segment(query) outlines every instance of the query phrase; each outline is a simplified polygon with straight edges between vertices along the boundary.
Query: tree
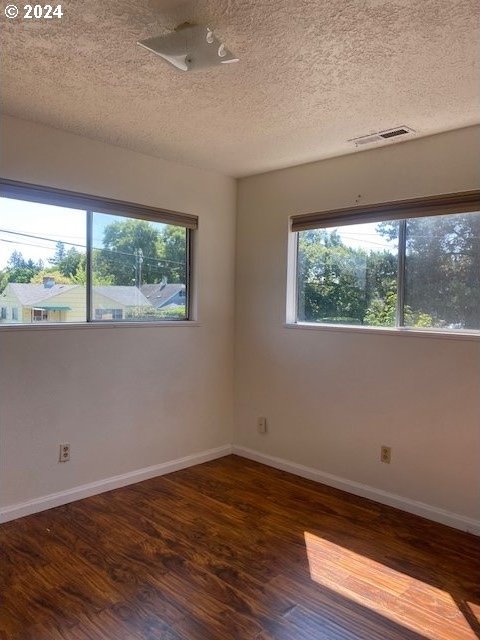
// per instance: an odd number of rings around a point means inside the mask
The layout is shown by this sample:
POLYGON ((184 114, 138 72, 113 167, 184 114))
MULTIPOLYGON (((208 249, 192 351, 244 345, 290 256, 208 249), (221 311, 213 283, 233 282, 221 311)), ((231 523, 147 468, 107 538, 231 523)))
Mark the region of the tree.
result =
POLYGON ((148 221, 127 219, 129 220, 113 222, 104 229, 103 248, 94 250, 95 272, 102 278, 111 278, 114 285, 133 285, 140 286, 144 283, 153 283, 160 282, 162 278, 159 267, 158 232, 148 221))
POLYGON ((323 229, 303 232, 299 241, 299 282, 304 283, 299 292, 299 315, 301 320, 356 324, 361 324, 368 306, 366 279, 367 252, 361 249, 354 249, 345 245, 337 232, 323 229))
POLYGON ((162 273, 169 283, 186 283, 186 228, 171 225, 166 227, 159 235, 157 246, 158 253, 161 259, 160 262, 162 273))
POLYGON ((72 284, 72 281, 70 277, 66 276, 58 270, 47 269, 43 269, 35 274, 30 281, 31 283, 36 284, 42 284, 44 277, 48 276, 54 279, 56 284, 72 284))
MULTIPOLYGON (((398 258, 396 254, 388 250, 366 250, 362 248, 346 246, 338 232, 324 229, 304 232, 299 237, 299 281, 301 285, 299 293, 299 316, 301 320, 353 324, 364 324, 374 326, 395 326, 396 322, 398 258)), ((432 316, 419 308, 413 309, 405 304, 404 309, 405 325, 420 327, 432 326, 433 322, 432 316)), ((382 232, 392 240, 397 237, 397 222, 382 227, 382 232)))
POLYGON ((59 266, 64 259, 66 254, 66 250, 65 246, 63 242, 60 241, 56 243, 56 247, 54 255, 49 261, 52 265, 59 266))
POLYGON ((31 259, 25 260, 22 253, 18 251, 14 251, 11 255, 7 263, 6 273, 7 275, 7 282, 18 283, 28 283, 43 267, 42 261, 35 262, 31 259))
MULTIPOLYGON (((364 319, 365 324, 371 326, 379 326, 394 327, 396 324, 397 300, 396 288, 387 293, 384 299, 378 298, 374 298, 371 302, 364 319)), ((404 324, 409 327, 426 328, 433 326, 433 319, 429 314, 423 313, 415 313, 408 305, 404 305, 404 324)))
MULTIPOLYGON (((96 286, 109 286, 113 284, 113 277, 110 275, 103 275, 95 266, 95 260, 96 254, 94 254, 93 259, 92 280, 92 284, 96 286)), ((81 258, 75 273, 71 278, 72 284, 86 285, 87 280, 86 273, 86 256, 81 253, 81 258)))
POLYGON ((74 246, 67 250, 65 249, 65 245, 61 242, 57 242, 54 256, 48 261, 55 266, 58 271, 67 277, 73 276, 77 271, 84 254, 80 253, 74 246))
MULTIPOLYGON (((406 304, 417 314, 425 313, 432 318, 432 326, 450 326, 469 329, 480 329, 480 213, 469 213, 464 215, 450 215, 410 219, 407 223, 406 246, 407 255, 406 264, 406 304)), ((386 237, 391 237, 396 232, 392 223, 383 223, 378 226, 378 231, 386 237)))
POLYGON ((7 270, 4 270, 0 271, 0 294, 3 292, 9 281, 8 278, 8 272, 7 270))
POLYGON ((385 250, 383 251, 370 251, 367 257, 366 272, 366 297, 368 302, 377 297, 381 300, 385 300, 393 288, 396 292, 397 275, 398 269, 398 256, 389 251, 385 250))

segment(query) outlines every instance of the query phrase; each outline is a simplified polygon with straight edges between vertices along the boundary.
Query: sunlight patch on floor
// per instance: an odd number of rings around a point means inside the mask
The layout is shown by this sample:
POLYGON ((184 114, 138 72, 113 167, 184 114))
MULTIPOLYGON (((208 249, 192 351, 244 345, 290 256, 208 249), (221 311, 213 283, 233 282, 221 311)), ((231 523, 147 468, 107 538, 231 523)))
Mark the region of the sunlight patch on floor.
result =
POLYGON ((312 580, 361 605, 419 634, 424 638, 430 640, 477 640, 477 637, 449 594, 437 588, 329 541, 308 532, 304 533, 310 573, 312 580))

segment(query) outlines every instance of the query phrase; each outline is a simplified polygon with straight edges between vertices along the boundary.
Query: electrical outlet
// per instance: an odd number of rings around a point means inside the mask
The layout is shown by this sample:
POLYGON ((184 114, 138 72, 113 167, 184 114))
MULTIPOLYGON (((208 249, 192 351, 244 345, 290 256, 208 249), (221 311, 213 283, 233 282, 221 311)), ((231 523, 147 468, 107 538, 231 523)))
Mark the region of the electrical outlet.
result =
POLYGON ((70 444, 68 443, 64 443, 59 445, 59 462, 66 462, 70 460, 70 444))
POLYGON ((265 417, 259 417, 257 420, 257 429, 259 433, 264 434, 267 432, 267 428, 266 419, 265 417))
POLYGON ((381 453, 380 458, 381 462, 385 463, 390 464, 391 460, 391 447, 387 446, 381 446, 381 453))

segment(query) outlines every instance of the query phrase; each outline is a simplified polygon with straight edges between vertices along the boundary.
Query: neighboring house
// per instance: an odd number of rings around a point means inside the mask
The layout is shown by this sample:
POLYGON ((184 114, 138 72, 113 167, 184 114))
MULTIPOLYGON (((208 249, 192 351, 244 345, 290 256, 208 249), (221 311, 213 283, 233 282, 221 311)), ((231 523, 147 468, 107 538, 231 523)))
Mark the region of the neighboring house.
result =
POLYGON ((47 321, 55 322, 78 321, 85 321, 85 287, 77 285, 56 284, 53 278, 44 278, 43 284, 9 283, 0 297, 0 321, 11 323, 27 323, 47 321))
POLYGON ((168 284, 163 282, 158 284, 146 284, 141 286, 141 291, 144 295, 150 304, 158 309, 176 305, 185 306, 186 298, 186 288, 184 284, 168 284))
MULTIPOLYGON (((85 320, 86 289, 84 285, 56 284, 53 278, 45 277, 42 284, 9 283, 0 297, 0 323, 70 322, 81 322, 85 320)), ((95 286, 93 290, 93 318, 97 320, 124 320, 128 308, 151 306, 147 299, 139 289, 133 286, 95 286)))
POLYGON ((129 308, 150 307, 150 303, 141 291, 136 286, 123 286, 108 285, 104 286, 93 286, 93 319, 98 320, 123 320, 126 316, 126 312, 129 308))

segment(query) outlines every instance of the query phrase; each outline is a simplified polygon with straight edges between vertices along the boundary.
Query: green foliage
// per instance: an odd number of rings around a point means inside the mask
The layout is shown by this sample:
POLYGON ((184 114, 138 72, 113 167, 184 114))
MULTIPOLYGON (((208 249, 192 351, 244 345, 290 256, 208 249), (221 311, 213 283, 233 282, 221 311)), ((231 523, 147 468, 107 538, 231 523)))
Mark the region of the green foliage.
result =
POLYGON ((31 259, 25 260, 21 252, 14 251, 11 255, 7 264, 7 267, 2 276, 2 281, 5 285, 10 282, 15 283, 27 283, 43 268, 43 264, 41 261, 35 262, 31 259))
POLYGON ((407 302, 413 309, 426 312, 436 319, 435 326, 457 326, 469 329, 480 329, 480 213, 471 213, 463 215, 439 216, 432 218, 417 218, 409 221, 407 227, 407 302))
POLYGON ((170 305, 165 308, 159 310, 162 314, 161 318, 169 318, 174 319, 181 318, 185 318, 186 310, 183 305, 170 305))
POLYGON ((364 324, 371 326, 379 326, 394 327, 396 323, 396 314, 397 296, 396 291, 390 291, 384 299, 377 297, 372 300, 369 307, 366 312, 364 319, 364 324))
MULTIPOLYGON (((415 315, 415 326, 457 327, 475 329, 480 328, 480 213, 470 213, 463 215, 450 215, 411 219, 407 221, 406 232, 407 266, 406 271, 406 303, 415 315)), ((378 225, 378 231, 385 237, 391 239, 396 235, 399 222, 386 222, 378 225)), ((405 310, 405 324, 411 323, 405 310)))
MULTIPOLYGON (((86 259, 85 255, 81 255, 81 259, 79 262, 76 272, 71 278, 72 284, 86 285, 87 280, 86 273, 86 259)), ((92 284, 95 286, 108 286, 113 284, 113 277, 110 275, 105 275, 99 270, 95 268, 95 255, 94 258, 94 267, 92 271, 92 284)))
POLYGON ((300 237, 299 250, 299 281, 305 283, 300 292, 299 307, 301 319, 309 321, 326 321, 330 318, 337 317, 363 317, 363 301, 356 285, 356 269, 364 257, 359 254, 353 254, 344 246, 336 232, 329 233, 326 229, 303 232, 300 237))
POLYGON ((36 284, 41 284, 46 276, 54 278, 56 284, 72 284, 71 278, 66 276, 58 270, 54 269, 43 269, 35 274, 29 282, 36 284))
POLYGON ((185 316, 185 307, 181 305, 169 305, 168 307, 161 309, 149 306, 137 306, 128 308, 126 312, 126 320, 144 320, 148 321, 163 320, 169 318, 173 319, 184 318, 185 316))
POLYGON ((298 257, 299 261, 299 282, 303 283, 299 291, 299 316, 301 320, 342 324, 363 324, 365 315, 372 300, 376 297, 383 299, 396 279, 396 257, 387 251, 371 252, 346 246, 337 232, 322 229, 300 233, 298 257))
POLYGON ((166 226, 158 238, 157 247, 158 253, 161 259, 162 273, 166 278, 169 283, 186 283, 186 262, 185 258, 186 250, 186 229, 175 226, 166 226))
MULTIPOLYGON (((391 327, 395 326, 396 322, 397 292, 392 290, 388 292, 384 300, 377 298, 373 299, 365 315, 364 324, 371 326, 382 326, 391 327)), ((405 326, 419 328, 426 328, 435 326, 434 319, 429 314, 420 312, 414 312, 408 305, 404 305, 404 322, 405 326)))
POLYGON ((161 281, 161 275, 159 267, 158 232, 148 221, 128 219, 124 221, 117 221, 110 224, 104 229, 103 248, 94 250, 95 270, 100 278, 111 278, 114 285, 133 285, 140 286, 144 283, 156 283, 161 281))
POLYGON ((8 278, 8 271, 4 270, 5 271, 0 271, 0 294, 3 292, 9 281, 8 278))
POLYGON ((110 279, 111 283, 119 285, 135 285, 139 287, 143 284, 153 284, 158 283, 165 279, 170 283, 186 282, 186 232, 184 228, 171 225, 160 227, 143 220, 127 220, 113 222, 104 229, 103 248, 94 251, 94 272, 98 278, 110 279))
POLYGON ((66 256, 66 249, 64 243, 60 241, 56 243, 56 247, 54 255, 49 261, 52 264, 56 266, 60 265, 62 263, 66 256))
MULTIPOLYGON (((396 290, 397 274, 397 255, 387 250, 368 250, 346 246, 337 232, 323 229, 300 233, 298 251, 299 267, 299 319, 306 321, 339 324, 363 324, 371 326, 395 327, 396 323, 397 294, 396 290)), ((405 325, 415 327, 427 327, 435 326, 434 317, 420 306, 415 309, 405 304, 404 309, 405 325)), ((378 230, 390 240, 397 238, 398 222, 380 224, 378 230)))
POLYGON ((53 258, 48 261, 55 266, 56 270, 57 270, 66 277, 73 277, 77 272, 81 263, 85 258, 84 254, 80 253, 74 246, 67 250, 62 242, 57 242, 56 246, 56 250, 53 258))

